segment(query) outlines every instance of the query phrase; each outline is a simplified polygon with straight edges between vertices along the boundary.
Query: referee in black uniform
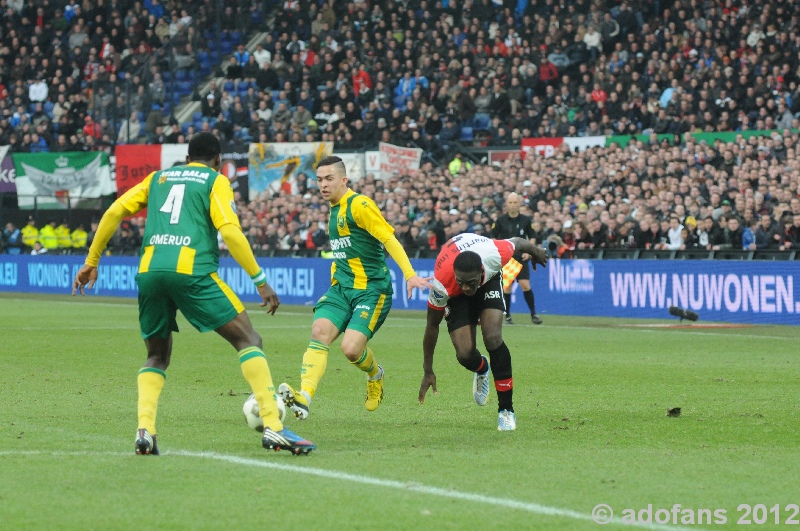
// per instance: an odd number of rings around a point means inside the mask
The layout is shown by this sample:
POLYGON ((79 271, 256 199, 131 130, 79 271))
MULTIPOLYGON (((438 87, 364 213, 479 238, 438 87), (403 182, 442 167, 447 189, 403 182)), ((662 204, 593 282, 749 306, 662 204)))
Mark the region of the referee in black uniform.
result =
MULTIPOLYGON (((521 199, 518 194, 512 192, 506 199, 506 213, 500 216, 492 226, 493 239, 506 239, 514 237, 522 237, 530 240, 535 236, 531 217, 520 214, 521 199)), ((525 253, 515 253, 513 257, 523 265, 516 279, 523 293, 524 298, 529 308, 533 324, 541 324, 542 320, 537 317, 535 310, 535 300, 530 284, 530 256, 525 253)), ((506 307, 506 324, 513 324, 510 311, 511 301, 511 293, 513 281, 503 288, 506 307)))

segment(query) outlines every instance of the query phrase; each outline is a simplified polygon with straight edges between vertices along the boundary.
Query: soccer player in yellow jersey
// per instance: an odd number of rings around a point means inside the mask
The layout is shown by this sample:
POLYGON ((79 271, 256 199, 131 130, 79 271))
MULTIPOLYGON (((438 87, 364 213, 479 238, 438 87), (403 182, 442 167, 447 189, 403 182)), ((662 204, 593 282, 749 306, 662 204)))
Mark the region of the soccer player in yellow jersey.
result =
POLYGON ((238 351, 241 369, 256 398, 264 424, 262 446, 268 449, 286 449, 295 454, 306 454, 315 449, 314 445, 283 426, 278 411, 277 398, 266 358, 262 349, 262 338, 254 329, 242 303, 217 274, 219 259, 217 232, 221 234, 232 256, 250 275, 269 314, 274 314, 280 303, 274 291, 266 282, 265 274, 256 261, 236 215, 233 191, 227 178, 219 173, 221 148, 219 140, 209 132, 194 135, 188 146, 188 164, 154 172, 115 201, 102 217, 85 263, 74 280, 72 293, 93 287, 98 275, 97 269, 102 252, 122 220, 149 206, 137 280, 139 291, 139 321, 148 354, 147 360, 138 375, 138 427, 135 442, 135 453, 142 455, 158 455, 156 428, 156 410, 172 351, 172 332, 177 332, 176 313, 179 308, 189 322, 202 332, 215 330, 238 351))
POLYGON ((329 234, 333 256, 331 287, 315 304, 310 343, 303 357, 300 389, 296 391, 286 383, 280 384, 278 392, 298 419, 307 419, 311 400, 326 369, 329 346, 342 333, 341 349, 348 360, 367 375, 366 409, 370 411, 377 409, 382 399, 384 372, 367 344, 383 323, 391 307, 393 289, 389 270, 385 262, 384 247, 402 270, 407 283, 409 298, 414 288, 431 288, 428 280, 417 276, 402 246, 394 235, 394 229, 384 218, 373 200, 349 189, 345 166, 341 158, 332 155, 320 161, 316 171, 320 193, 330 204, 329 234))

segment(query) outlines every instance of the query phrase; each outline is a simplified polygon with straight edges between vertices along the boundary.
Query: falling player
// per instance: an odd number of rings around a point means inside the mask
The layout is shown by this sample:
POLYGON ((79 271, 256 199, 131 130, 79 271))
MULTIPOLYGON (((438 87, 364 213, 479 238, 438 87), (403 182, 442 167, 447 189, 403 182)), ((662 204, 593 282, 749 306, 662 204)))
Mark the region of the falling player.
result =
POLYGON ((547 258, 545 251, 522 238, 515 237, 508 240, 494 240, 471 233, 464 233, 453 238, 444 245, 436 261, 433 280, 428 302, 427 321, 423 342, 424 373, 419 392, 419 400, 422 404, 428 389, 432 387, 436 394, 436 377, 433 371, 433 360, 441 319, 446 318, 448 329, 459 363, 473 374, 473 396, 478 405, 485 405, 489 392, 489 370, 493 375, 498 398, 498 431, 509 431, 517 428, 513 404, 513 378, 510 352, 502 337, 502 327, 505 304, 502 294, 501 269, 512 257, 515 252, 528 253, 532 258, 534 270, 537 264, 546 266, 547 258), (479 321, 489 360, 476 349, 476 328, 479 321))

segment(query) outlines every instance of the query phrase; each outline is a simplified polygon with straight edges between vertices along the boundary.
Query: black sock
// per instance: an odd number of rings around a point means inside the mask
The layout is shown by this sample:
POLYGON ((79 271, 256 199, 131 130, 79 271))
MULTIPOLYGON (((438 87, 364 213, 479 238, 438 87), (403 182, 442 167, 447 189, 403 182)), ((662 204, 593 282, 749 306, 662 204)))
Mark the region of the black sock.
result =
POLYGON ((511 294, 509 293, 504 293, 505 306, 506 310, 506 315, 509 316, 511 315, 510 308, 511 310, 511 294))
POLYGON ((535 302, 534 295, 531 289, 527 291, 523 291, 523 295, 526 302, 530 310, 531 315, 536 315, 535 306, 535 302))
POLYGON ((512 367, 510 351, 504 342, 498 348, 489 351, 492 372, 498 399, 498 411, 507 410, 513 412, 513 384, 512 367))

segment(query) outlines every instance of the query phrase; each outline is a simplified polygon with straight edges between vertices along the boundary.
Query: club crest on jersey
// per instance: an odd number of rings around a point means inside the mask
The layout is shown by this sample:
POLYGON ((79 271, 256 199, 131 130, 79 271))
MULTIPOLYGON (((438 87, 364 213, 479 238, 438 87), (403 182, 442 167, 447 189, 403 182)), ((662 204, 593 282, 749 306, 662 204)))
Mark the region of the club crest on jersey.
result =
POLYGON ((337 218, 337 225, 340 229, 345 227, 345 217, 341 216, 340 216, 338 217, 337 218))
POLYGON ((158 180, 158 184, 163 184, 165 181, 166 183, 167 178, 166 176, 162 174, 159 178, 158 180))
POLYGON ((368 318, 369 314, 367 311, 362 311, 360 315, 361 318, 364 319, 368 318))

